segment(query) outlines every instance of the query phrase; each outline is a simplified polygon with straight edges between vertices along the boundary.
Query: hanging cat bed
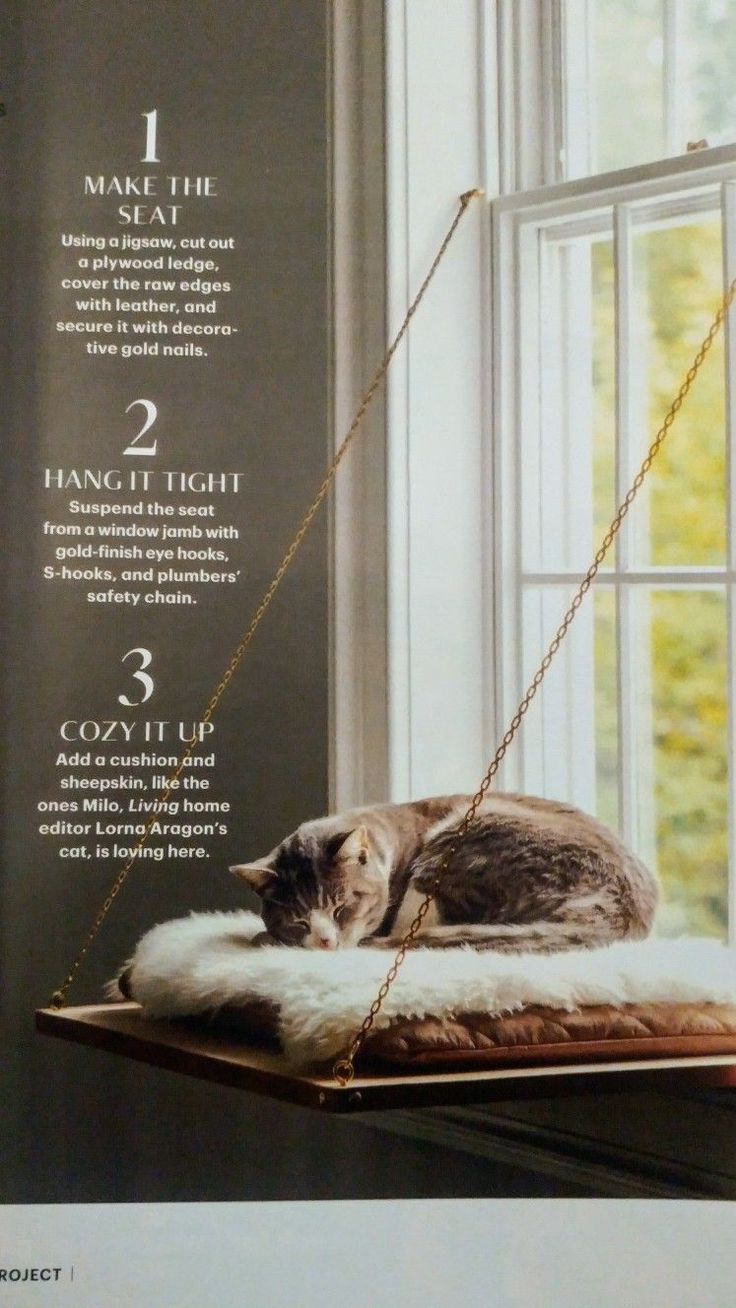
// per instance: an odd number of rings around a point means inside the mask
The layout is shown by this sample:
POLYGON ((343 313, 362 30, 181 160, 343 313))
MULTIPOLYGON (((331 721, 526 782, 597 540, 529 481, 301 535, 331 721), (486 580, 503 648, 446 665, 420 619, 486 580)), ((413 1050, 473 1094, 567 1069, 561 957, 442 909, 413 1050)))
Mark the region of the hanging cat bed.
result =
MULTIPOLYGON (((597 949, 540 954, 481 952, 465 947, 436 951, 419 947, 410 952, 361 1049, 363 1063, 443 1065, 460 1052, 468 1064, 494 1066, 516 1047, 522 1059, 534 1061, 534 1046, 558 1045, 561 1054, 597 1038, 635 1042, 695 1036, 715 1042, 703 1052, 736 1052, 736 951, 704 938, 621 942, 597 949), (676 1011, 670 1031, 661 1010, 671 1003, 676 1011), (698 1016, 704 1005, 711 1010, 712 1024, 698 1016)), ((327 1067, 345 1050, 384 978, 387 954, 381 948, 324 951, 278 946, 251 948, 254 937, 263 930, 262 919, 246 910, 227 913, 200 913, 158 925, 146 934, 109 992, 136 1001, 149 1019, 204 1019, 212 1029, 238 1031, 278 1045, 292 1069, 327 1067)))
MULTIPOLYGON (((346 1048, 385 975, 386 953, 376 948, 324 952, 283 947, 250 948, 264 924, 255 914, 244 912, 196 914, 159 925, 145 935, 111 991, 135 1001, 60 1011, 51 1017, 53 1033, 174 1070, 329 1111, 341 1112, 553 1094, 578 1089, 616 1089, 650 1085, 653 1079, 722 1086, 736 1083, 736 952, 710 940, 626 942, 599 949, 543 955, 480 953, 470 949, 411 950, 364 1043, 352 1082, 342 1087, 331 1074, 333 1061, 346 1048)), ((42 1031, 50 1015, 41 1014, 42 1031)))
MULTIPOLYGON (((120 980, 131 1001, 66 1008, 67 994, 168 798, 199 742, 192 737, 126 863, 120 870, 64 982, 35 1017, 39 1032, 123 1054, 148 1063, 324 1110, 337 1112, 463 1102, 606 1088, 689 1083, 736 1086, 736 953, 713 941, 647 941, 554 955, 496 955, 455 948, 440 953, 421 950, 421 929, 442 876, 461 843, 671 427, 736 294, 733 281, 650 448, 614 518, 457 829, 433 887, 421 903, 387 971, 385 950, 370 948, 323 953, 281 948, 251 949, 250 940, 263 925, 253 914, 205 914, 162 925, 146 935, 120 980)), ((482 192, 466 192, 444 241, 361 403, 352 424, 202 716, 209 723, 247 651, 320 506, 469 203, 482 192)))

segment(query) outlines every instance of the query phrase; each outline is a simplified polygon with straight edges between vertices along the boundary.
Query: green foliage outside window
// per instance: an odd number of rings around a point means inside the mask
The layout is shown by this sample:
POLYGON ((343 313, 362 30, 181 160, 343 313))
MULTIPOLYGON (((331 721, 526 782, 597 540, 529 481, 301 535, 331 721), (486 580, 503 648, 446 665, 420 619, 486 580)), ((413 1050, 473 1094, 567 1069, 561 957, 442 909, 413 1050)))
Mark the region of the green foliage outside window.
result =
MULTIPOLYGON (((690 589, 643 589, 634 597, 639 609, 637 660, 643 702, 636 716, 637 747, 653 784, 641 790, 642 805, 654 798, 653 831, 665 902, 659 925, 662 931, 725 934, 727 907, 727 642, 725 588, 695 586, 690 589)), ((724 379, 722 340, 715 346, 653 469, 648 495, 637 507, 636 562, 648 566, 724 565, 726 532, 724 379)), ((640 438, 643 452, 655 432, 710 321, 721 294, 720 223, 707 219, 686 225, 642 232, 635 237, 636 356, 640 374, 640 438)), ((610 517, 614 460, 613 270, 610 243, 598 242, 592 248, 594 355, 594 486, 596 537, 600 538, 610 517)), ((604 819, 617 823, 616 780, 617 763, 616 650, 613 595, 599 593, 596 599, 596 727, 599 809, 604 819)))

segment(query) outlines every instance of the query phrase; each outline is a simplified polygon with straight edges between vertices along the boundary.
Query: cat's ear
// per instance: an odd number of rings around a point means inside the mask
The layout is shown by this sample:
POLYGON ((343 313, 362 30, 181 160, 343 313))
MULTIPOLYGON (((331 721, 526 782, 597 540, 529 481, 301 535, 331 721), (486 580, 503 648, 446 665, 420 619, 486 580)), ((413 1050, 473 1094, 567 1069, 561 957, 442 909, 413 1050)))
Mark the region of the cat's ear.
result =
POLYGON ((349 833, 336 837, 330 842, 331 848, 329 852, 341 862, 357 863, 364 865, 368 862, 369 854, 369 838, 367 829, 363 824, 349 833))
POLYGON ((230 866, 229 871, 247 883, 257 894, 261 895, 268 884, 276 875, 273 869, 266 864, 255 863, 251 864, 235 865, 230 866))

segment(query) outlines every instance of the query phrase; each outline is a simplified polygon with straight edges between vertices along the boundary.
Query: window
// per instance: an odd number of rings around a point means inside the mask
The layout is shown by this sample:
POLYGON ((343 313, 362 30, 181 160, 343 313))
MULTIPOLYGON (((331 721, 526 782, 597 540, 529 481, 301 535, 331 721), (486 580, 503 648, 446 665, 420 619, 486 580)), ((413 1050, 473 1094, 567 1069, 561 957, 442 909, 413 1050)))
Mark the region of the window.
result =
MULTIPOLYGON (((721 298, 722 275, 736 276, 736 99, 729 52, 736 43, 736 0, 427 0, 420 5, 393 0, 383 7, 386 98, 375 134, 385 144, 385 247, 363 275, 352 332, 341 331, 338 343, 362 341, 360 311, 385 269, 387 334, 396 330, 451 218, 454 198, 471 185, 486 185, 493 223, 478 205, 468 214, 387 378, 386 439, 370 446, 382 466, 369 475, 355 462, 337 492, 337 595, 346 597, 335 626, 335 805, 474 790, 721 298)), ((723 337, 713 351, 639 499, 604 573, 583 607, 505 765, 498 785, 567 798, 600 815, 659 868, 665 890, 660 932, 736 933, 736 841, 733 809, 736 682, 736 549, 731 524, 736 485, 732 448, 735 347, 723 337)), ((367 173, 359 150, 354 153, 357 194, 367 173)), ((338 392, 359 394, 359 377, 338 392)))
POLYGON ((560 162, 568 178, 593 174, 684 153, 688 148, 705 143, 711 147, 736 140, 736 90, 732 73, 736 56, 736 3, 732 0, 567 0, 562 9, 565 101, 571 120, 567 126, 567 157, 560 162), (581 103, 586 109, 576 125, 581 103))
MULTIPOLYGON (((724 280, 736 277, 736 151, 728 147, 685 153, 689 139, 734 139, 736 115, 726 51, 736 40, 736 4, 572 0, 556 8, 550 38, 558 80, 540 78, 542 100, 554 125, 552 176, 566 169, 576 181, 515 193, 496 202, 494 218, 494 619, 498 721, 508 722, 665 413, 719 302, 724 280)), ((602 816, 659 871, 666 895, 658 930, 726 935, 736 865, 733 811, 736 560, 730 513, 736 487, 731 450, 734 348, 722 337, 713 350, 595 586, 556 660, 502 779, 505 786, 567 799, 602 816)))

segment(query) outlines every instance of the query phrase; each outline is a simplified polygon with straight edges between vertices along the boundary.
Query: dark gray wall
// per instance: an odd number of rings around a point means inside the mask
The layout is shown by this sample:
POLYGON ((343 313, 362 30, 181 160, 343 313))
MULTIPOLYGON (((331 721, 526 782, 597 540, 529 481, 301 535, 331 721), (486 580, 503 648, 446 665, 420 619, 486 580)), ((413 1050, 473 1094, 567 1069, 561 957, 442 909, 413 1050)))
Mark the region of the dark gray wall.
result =
MULTIPOLYGON (((304 1198, 583 1192, 482 1161, 458 1159, 440 1148, 392 1139, 357 1123, 331 1121, 34 1035, 33 1011, 59 983, 117 868, 112 862, 64 862, 38 833, 37 799, 55 793, 59 724, 66 716, 105 717, 117 700, 120 652, 143 640, 156 650, 157 718, 196 716, 274 567, 326 459, 328 227, 327 12, 317 0, 124 0, 6 0, 2 14, 2 261, 2 692, 2 821, 0 879, 3 1048, 1 1120, 3 1202, 40 1202, 304 1198), (79 197, 85 171, 127 171, 139 148, 141 111, 158 107, 166 159, 189 173, 215 173, 224 180, 215 222, 186 221, 238 235, 230 316, 241 325, 240 337, 204 364, 90 359, 56 334, 61 230, 111 230, 79 197), (134 395, 162 397, 171 467, 242 468, 248 476, 238 507, 244 578, 227 593, 205 593, 196 612, 147 614, 89 608, 81 588, 44 584, 41 523, 64 506, 40 490, 45 464, 116 466, 124 434, 122 413, 134 395)), ((79 979, 71 1000, 92 1000, 143 931, 155 921, 197 908, 240 906, 243 897, 224 869, 231 860, 260 853, 327 802, 327 571, 325 520, 315 528, 217 721, 218 787, 234 804, 233 822, 209 864, 179 867, 146 862, 135 869, 79 979)))
MULTIPOLYGON (((321 476, 326 450, 326 286, 327 194, 325 114, 326 38, 323 4, 173 3, 37 1, 5 6, 2 77, 7 114, 0 120, 7 167, 3 188, 4 347, 3 368, 3 650, 2 999, 7 1043, 3 1096, 7 1196, 14 1199, 132 1198, 185 1192, 194 1095, 202 1197, 236 1192, 252 1151, 253 1133, 242 1126, 248 1107, 223 1114, 220 1096, 45 1041, 32 1034, 32 1010, 61 979, 116 870, 115 862, 68 862, 38 832, 38 798, 57 795, 58 726, 66 717, 115 718, 122 651, 142 643, 155 650, 158 692, 151 718, 197 718, 278 559, 307 494, 321 476), (42 491, 43 466, 120 468, 127 403, 140 394, 157 397, 166 468, 243 470, 245 489, 224 517, 239 523, 240 585, 200 590, 197 609, 142 613, 119 607, 91 608, 81 587, 44 583, 40 573, 49 553, 40 533, 44 518, 63 519, 65 498, 42 491), (70 264, 60 245, 61 231, 112 232, 112 203, 84 200, 81 185, 85 172, 216 174, 222 197, 207 210, 188 205, 177 231, 234 233, 239 246, 226 273, 235 285, 223 315, 239 324, 239 335, 202 361, 93 359, 53 329, 56 318, 79 315, 63 308, 58 279, 70 264), (142 110, 159 108, 161 168, 141 166, 142 110), (161 1119, 181 1153, 155 1144, 161 1119)), ((230 861, 268 849, 284 831, 326 806, 327 641, 325 522, 320 523, 273 611, 217 724, 217 792, 235 807, 228 837, 199 865, 139 864, 119 899, 71 999, 94 998, 145 927, 191 908, 242 906, 243 896, 225 870, 230 861)), ((137 235, 165 235, 167 229, 143 227, 137 235)))

